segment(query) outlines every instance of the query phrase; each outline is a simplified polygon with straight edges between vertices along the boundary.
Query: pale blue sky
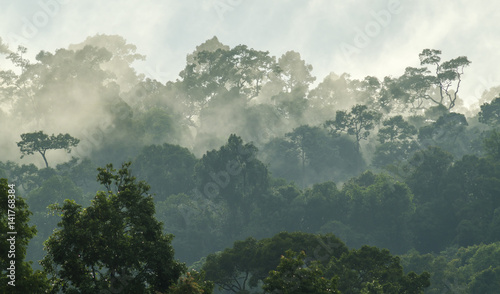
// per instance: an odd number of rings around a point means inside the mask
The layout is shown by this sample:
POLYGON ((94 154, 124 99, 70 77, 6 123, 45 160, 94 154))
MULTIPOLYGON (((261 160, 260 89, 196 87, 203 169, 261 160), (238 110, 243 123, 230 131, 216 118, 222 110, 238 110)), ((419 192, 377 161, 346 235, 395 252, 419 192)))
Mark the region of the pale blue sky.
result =
POLYGON ((21 42, 30 49, 31 57, 41 50, 53 51, 58 48, 81 42, 87 37, 98 33, 119 34, 138 47, 138 52, 147 56, 147 61, 136 64, 138 71, 162 81, 175 80, 185 64, 185 56, 194 50, 196 46, 215 35, 224 43, 231 46, 245 44, 254 49, 265 50, 278 57, 289 50, 298 51, 307 62, 313 65, 315 75, 320 82, 330 71, 339 74, 347 72, 358 79, 371 74, 381 78, 387 75, 400 76, 406 66, 418 66, 418 54, 425 48, 442 49, 444 60, 465 54, 472 62, 470 68, 466 69, 461 96, 469 104, 479 97, 484 89, 500 84, 500 74, 498 70, 500 41, 500 5, 492 1, 439 1, 425 0, 421 1, 367 0, 345 1, 329 0, 278 0, 274 1, 254 0, 177 0, 108 1, 86 0, 0 0, 0 36, 13 49, 21 42))

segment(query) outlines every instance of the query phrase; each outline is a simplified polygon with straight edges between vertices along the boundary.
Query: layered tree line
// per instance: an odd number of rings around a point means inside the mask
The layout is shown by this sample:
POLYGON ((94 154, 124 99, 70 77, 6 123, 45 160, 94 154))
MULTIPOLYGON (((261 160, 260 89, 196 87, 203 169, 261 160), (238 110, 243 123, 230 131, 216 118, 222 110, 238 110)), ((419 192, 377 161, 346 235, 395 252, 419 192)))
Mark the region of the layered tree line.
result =
POLYGON ((424 49, 399 77, 353 79, 349 74, 330 74, 317 83, 310 66, 297 52, 289 51, 278 58, 245 45, 225 46, 215 37, 197 46, 186 58, 186 65, 176 81, 161 82, 134 71, 133 63, 146 58, 120 36, 97 35, 54 52, 39 51, 34 60, 27 59, 27 47, 1 51, 8 63, 0 72, 0 121, 7 131, 0 144, 5 151, 0 166, 3 191, 15 182, 19 213, 19 273, 41 293, 47 291, 71 293, 143 293, 424 293, 490 293, 500 281, 500 131, 500 91, 495 88, 485 92, 477 109, 465 109, 459 94, 470 62, 464 55, 446 60, 440 50, 424 49))

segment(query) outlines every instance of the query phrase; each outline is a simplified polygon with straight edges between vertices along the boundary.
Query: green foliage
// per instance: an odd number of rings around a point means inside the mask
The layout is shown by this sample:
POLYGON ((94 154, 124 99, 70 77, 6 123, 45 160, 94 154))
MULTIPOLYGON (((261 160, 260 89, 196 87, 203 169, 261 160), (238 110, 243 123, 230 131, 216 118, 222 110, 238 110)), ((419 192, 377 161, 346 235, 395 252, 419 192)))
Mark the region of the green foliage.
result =
POLYGON ((494 130, 490 133, 490 134, 483 142, 484 148, 487 156, 492 159, 499 163, 500 159, 500 131, 494 130))
POLYGON ((224 231, 229 235, 234 236, 239 233, 241 225, 248 223, 253 203, 258 203, 261 198, 267 191, 269 187, 269 175, 267 169, 263 163, 256 159, 257 148, 251 143, 243 144, 243 140, 239 137, 235 135, 231 135, 226 144, 218 150, 213 150, 206 153, 199 161, 195 167, 195 171, 194 175, 197 188, 206 197, 216 202, 223 202, 229 209, 227 222, 224 231))
POLYGON ((172 285, 167 293, 172 294, 212 294, 214 286, 212 282, 203 281, 204 275, 205 274, 194 271, 192 272, 187 272, 185 277, 180 277, 177 284, 172 285))
POLYGON ((42 250, 44 241, 52 234, 54 229, 56 229, 59 218, 51 213, 49 207, 54 204, 62 204, 67 199, 73 200, 79 203, 90 203, 89 199, 84 199, 81 189, 74 184, 69 178, 57 175, 54 175, 43 182, 43 183, 39 188, 31 190, 27 197, 27 202, 33 212, 33 215, 31 219, 32 223, 38 225, 38 233, 29 244, 28 254, 31 260, 41 260, 45 254, 42 250))
POLYGON ((194 185, 192 176, 196 162, 196 158, 187 149, 176 145, 166 144, 160 145, 153 145, 144 147, 139 155, 135 159, 132 167, 137 176, 150 184, 155 195, 155 200, 158 201, 174 194, 187 193, 194 185))
POLYGON ((303 194, 298 197, 294 200, 293 205, 301 207, 303 210, 303 217, 301 221, 300 228, 302 231, 309 232, 317 232, 319 228, 331 219, 332 217, 337 220, 346 221, 349 209, 349 200, 346 195, 340 192, 334 182, 327 182, 319 184, 315 184, 312 188, 305 190, 303 194))
POLYGON ((368 110, 368 106, 359 104, 352 107, 350 112, 342 111, 337 111, 336 114, 335 120, 329 120, 325 122, 325 127, 330 127, 333 134, 340 132, 346 132, 347 134, 355 136, 356 144, 358 152, 360 151, 360 140, 366 140, 370 134, 370 131, 374 128, 381 118, 381 114, 372 110, 368 110))
POLYGON ((406 182, 415 195, 414 201, 416 205, 416 211, 410 223, 411 228, 415 237, 415 241, 414 245, 417 250, 424 252, 438 252, 446 247, 452 241, 456 224, 452 208, 440 192, 445 182, 445 177, 447 172, 453 161, 452 155, 445 151, 437 147, 429 147, 426 149, 416 152, 410 160, 407 167, 406 182))
POLYGON ((403 263, 406 271, 412 270, 418 273, 420 272, 427 271, 431 273, 431 286, 427 289, 426 293, 434 294, 443 293, 494 293, 498 288, 498 272, 500 261, 500 245, 497 241, 496 243, 476 245, 457 249, 450 249, 442 252, 438 255, 426 254, 422 255, 414 251, 402 256, 403 263))
POLYGON ((173 259, 173 250, 171 246, 173 235, 164 235, 161 231, 161 224, 154 217, 155 210, 152 197, 147 194, 149 187, 145 182, 136 182, 129 169, 130 163, 126 163, 118 172, 110 165, 99 169, 98 181, 107 189, 97 193, 90 207, 84 209, 74 201, 66 200, 62 206, 57 205, 52 208, 59 212, 62 218, 59 227, 45 243, 47 254, 42 262, 45 269, 52 277, 52 282, 55 290, 70 291, 79 291, 83 293, 95 293, 102 290, 126 291, 122 293, 154 293, 154 291, 165 291, 177 280, 185 266, 173 259))
MULTIPOLYGON (((372 244, 398 252, 403 252, 407 250, 411 243, 411 236, 408 232, 407 224, 413 216, 415 210, 415 206, 412 193, 408 186, 404 183, 398 182, 383 174, 376 175, 368 171, 357 178, 353 179, 344 185, 342 193, 348 200, 348 209, 349 213, 348 217, 345 221, 354 231, 366 237, 372 244)), ((347 243, 351 246, 362 246, 349 236, 345 236, 347 243)))
POLYGON ((430 66, 434 68, 432 72, 426 67, 417 68, 411 67, 407 67, 404 74, 395 81, 395 88, 401 92, 394 92, 397 99, 401 99, 403 103, 409 106, 409 110, 415 114, 419 111, 425 110, 435 106, 445 107, 448 110, 453 109, 459 100, 458 94, 465 68, 471 63, 464 55, 441 63, 441 51, 433 49, 425 49, 419 54, 420 64, 423 66, 430 66))
POLYGON ((425 49, 419 55, 421 65, 428 65, 435 66, 436 75, 431 78, 432 83, 439 89, 440 96, 439 97, 439 102, 431 98, 432 101, 441 105, 447 104, 448 109, 452 109, 455 105, 457 101, 459 89, 464 68, 470 65, 471 62, 464 55, 441 63, 441 56, 440 58, 441 50, 425 49))
POLYGON ((171 242, 175 249, 176 256, 187 263, 191 263, 206 255, 219 249, 228 243, 228 238, 221 233, 221 227, 223 227, 225 216, 223 208, 218 206, 213 202, 205 198, 195 198, 193 194, 179 194, 169 196, 166 200, 157 202, 157 217, 164 225, 164 231, 172 234, 177 237, 171 242))
POLYGON ((269 272, 277 267, 280 261, 280 256, 288 250, 308 252, 309 257, 320 262, 327 263, 331 256, 340 257, 342 253, 347 252, 347 249, 340 239, 330 234, 326 235, 316 235, 298 232, 292 233, 282 232, 270 238, 263 239, 258 241, 253 238, 235 242, 232 248, 228 248, 221 252, 208 255, 203 266, 207 279, 211 280, 222 289, 235 292, 249 290, 255 287, 268 276, 269 272))
POLYGON ((285 134, 285 138, 277 138, 270 141, 264 146, 259 154, 263 161, 269 164, 269 169, 274 177, 282 177, 291 180, 300 185, 304 188, 318 182, 331 180, 340 181, 344 181, 361 171, 363 166, 359 164, 363 162, 361 156, 356 150, 356 143, 345 135, 335 137, 329 136, 325 130, 321 128, 302 125, 285 134))
POLYGON ((188 63, 185 68, 180 74, 184 81, 190 97, 200 103, 207 98, 211 98, 221 89, 226 87, 238 89, 240 93, 244 94, 250 99, 258 95, 263 81, 267 78, 269 74, 277 69, 275 65, 275 59, 269 56, 267 52, 250 49, 245 45, 239 45, 231 49, 224 47, 220 47, 213 51, 204 50, 196 52, 193 56, 193 61, 188 63))
MULTIPOLYGON (((427 282, 426 275, 408 274, 400 277, 400 267, 389 253, 365 247, 349 253, 342 242, 331 235, 282 232, 334 233, 349 245, 357 248, 367 243, 402 253, 413 247, 425 254, 409 253, 405 266, 420 273, 428 269, 432 273, 430 293, 495 291, 498 268, 494 246, 478 244, 500 240, 500 147, 498 130, 500 98, 492 87, 476 118, 449 111, 462 106, 458 95, 468 58, 462 57, 441 61, 441 50, 424 49, 419 56, 421 67, 407 67, 399 78, 385 77, 382 81, 373 75, 360 80, 332 73, 312 90, 312 66, 302 59, 298 52, 289 51, 276 60, 269 52, 255 50, 241 44, 232 48, 223 44, 215 37, 200 45, 186 58, 186 65, 177 81, 161 82, 137 73, 130 64, 145 57, 136 53, 136 47, 119 36, 96 35, 78 44, 53 52, 42 51, 32 61, 26 58, 27 48, 20 47, 12 53, 2 43, 0 49, 16 69, 0 71, 0 99, 10 112, 2 112, 1 122, 9 126, 34 124, 38 129, 51 129, 71 121, 67 126, 87 144, 89 158, 74 158, 56 167, 39 169, 34 165, 0 162, 0 175, 18 184, 18 191, 26 196, 32 212, 31 223, 37 223, 39 233, 33 238, 26 254, 26 242, 22 241, 23 258, 39 260, 42 241, 52 232, 59 215, 47 215, 46 206, 56 202, 63 221, 47 242, 48 254, 44 261, 57 291, 98 293, 100 289, 121 290, 140 293, 148 291, 211 293, 210 284, 201 275, 191 273, 178 280, 183 268, 173 257, 172 246, 176 248, 176 258, 191 262, 207 255, 208 274, 219 285, 245 294, 260 287, 270 272, 280 266, 279 259, 289 249, 307 254, 290 252, 283 260, 282 271, 274 271, 273 286, 284 290, 280 280, 295 285, 292 292, 324 292, 327 280, 319 272, 332 258, 344 264, 336 265, 345 279, 337 281, 345 292, 353 285, 359 293, 419 293, 427 282), (148 187, 132 180, 127 166, 117 173, 110 168, 100 170, 98 179, 107 191, 97 193, 88 209, 85 203, 100 187, 95 181, 95 165, 134 159, 133 171, 153 186, 154 199, 148 196, 148 187), (365 157, 374 167, 390 170, 400 181, 389 176, 363 171, 365 164, 360 152, 362 139, 365 157), (288 281, 285 275, 294 273, 304 279, 288 281), (162 226, 152 217, 156 203, 158 218, 166 224, 162 226), (316 287, 316 290, 299 290, 301 287, 316 287)), ((68 135, 49 136, 42 132, 26 133, 17 144, 24 156, 40 152, 47 167, 46 150, 64 149, 69 152, 79 141, 68 135)), ((34 284, 43 286, 45 278, 20 263, 19 274, 36 276, 34 284)), ((9 155, 8 135, 3 146, 9 155)))
POLYGON ((448 113, 438 118, 437 121, 427 126, 421 127, 419 130, 418 138, 421 144, 425 146, 438 146, 445 150, 461 156, 470 152, 469 150, 470 138, 465 137, 465 133, 468 123, 464 115, 457 113, 448 113))
POLYGON ((47 150, 63 149, 70 153, 72 147, 76 147, 79 143, 79 139, 74 138, 68 134, 58 134, 56 137, 53 133, 50 137, 42 132, 44 131, 37 131, 39 132, 27 133, 21 134, 21 141, 16 143, 19 148, 22 154, 21 159, 26 155, 30 155, 35 153, 33 152, 37 152, 41 154, 43 158, 47 168, 48 168, 48 163, 45 155, 47 150))
POLYGON ((399 257, 392 256, 388 250, 368 246, 364 246, 359 249, 354 249, 347 253, 343 254, 340 258, 331 260, 327 273, 338 277, 338 289, 343 293, 422 293, 425 288, 429 287, 429 283, 430 275, 425 272, 419 275, 412 272, 406 275, 403 272, 399 257))
POLYGON ((479 122, 490 125, 490 126, 495 127, 499 125, 500 123, 500 96, 499 96, 489 103, 485 103, 479 107, 482 108, 478 114, 478 116, 479 122))
POLYGON ((307 164, 320 170, 322 164, 327 165, 333 165, 333 158, 325 158, 325 156, 334 155, 335 151, 329 143, 321 141, 329 141, 328 138, 319 127, 310 127, 307 125, 303 125, 293 130, 293 132, 287 133, 284 136, 294 145, 292 147, 299 157, 302 168, 302 186, 304 189, 305 185, 306 170, 305 168, 307 164), (320 150, 325 149, 327 150, 320 150))
POLYGON ((401 115, 399 115, 390 118, 382 122, 384 127, 379 129, 378 134, 378 139, 380 143, 393 142, 402 142, 406 141, 410 139, 417 134, 416 128, 405 121, 401 115))
POLYGON ((333 278, 328 280, 323 277, 323 273, 318 264, 314 262, 306 267, 304 260, 306 256, 303 250, 298 254, 291 250, 287 250, 284 257, 282 254, 279 264, 275 270, 270 271, 269 276, 264 281, 263 290, 264 288, 265 293, 281 293, 285 294, 306 293, 316 293, 320 294, 327 293, 340 293, 336 288, 337 281, 333 278))
POLYGON ((416 128, 403 119, 402 115, 398 115, 383 121, 383 128, 380 128, 378 132, 378 139, 381 144, 376 147, 373 163, 376 166, 383 166, 394 163, 397 163, 408 159, 412 153, 417 149, 417 145, 413 138, 417 133, 416 128))

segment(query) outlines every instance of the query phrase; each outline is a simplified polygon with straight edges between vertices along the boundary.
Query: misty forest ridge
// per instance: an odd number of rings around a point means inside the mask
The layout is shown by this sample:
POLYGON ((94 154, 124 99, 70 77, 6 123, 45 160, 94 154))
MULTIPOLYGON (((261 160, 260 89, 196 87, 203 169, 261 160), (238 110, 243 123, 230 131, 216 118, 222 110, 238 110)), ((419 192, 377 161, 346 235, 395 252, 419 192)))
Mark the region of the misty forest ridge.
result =
POLYGON ((297 51, 282 52, 280 56, 244 45, 226 46, 216 37, 206 40, 186 56, 185 66, 176 80, 164 82, 148 77, 134 68, 134 63, 147 58, 121 36, 98 34, 64 48, 38 52, 35 59, 28 58, 30 49, 0 40, 0 54, 7 62, 0 69, 0 124, 2 128, 0 168, 1 227, 16 238, 2 240, 0 293, 211 293, 498 293, 500 282, 500 85, 485 91, 475 104, 466 107, 460 93, 470 79, 465 75, 474 61, 465 56, 451 56, 437 48, 425 48, 406 64, 402 64, 399 76, 352 78, 349 73, 333 72, 319 79, 312 74, 313 68, 297 51))

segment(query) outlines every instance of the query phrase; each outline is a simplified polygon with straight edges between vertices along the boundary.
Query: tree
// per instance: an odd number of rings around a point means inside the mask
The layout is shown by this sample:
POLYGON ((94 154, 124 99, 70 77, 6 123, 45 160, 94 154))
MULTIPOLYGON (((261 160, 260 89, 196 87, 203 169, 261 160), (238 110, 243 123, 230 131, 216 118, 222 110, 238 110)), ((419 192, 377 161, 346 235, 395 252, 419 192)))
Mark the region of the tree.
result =
POLYGON ((403 76, 402 76, 394 83, 398 86, 392 85, 391 90, 397 99, 402 100, 404 105, 410 105, 409 110, 414 113, 421 110, 424 110, 431 105, 434 100, 433 93, 429 93, 429 89, 431 88, 433 81, 433 77, 429 75, 430 71, 426 68, 421 68, 407 67, 403 76))
POLYGON ((448 109, 452 109, 455 105, 460 86, 464 68, 470 65, 471 62, 464 55, 441 63, 441 59, 438 55, 442 54, 440 50, 428 49, 424 49, 419 55, 421 65, 431 65, 435 66, 435 76, 432 81, 439 89, 440 99, 438 103, 432 99, 435 103, 443 105, 443 103, 447 98, 447 103, 448 109), (456 80, 456 86, 452 85, 456 80))
POLYGON ((87 37, 86 40, 78 44, 71 44, 68 48, 75 51, 81 50, 87 46, 94 46, 98 48, 104 48, 111 53, 110 59, 100 64, 100 68, 106 71, 112 72, 116 77, 116 81, 120 86, 120 91, 127 91, 138 82, 142 75, 137 75, 131 64, 138 60, 145 60, 146 56, 136 53, 137 47, 132 44, 127 44, 126 40, 121 36, 115 35, 96 34, 96 35, 87 37))
POLYGON ((33 223, 37 224, 38 227, 37 234, 30 242, 28 249, 28 256, 30 260, 41 260, 45 254, 43 250, 43 243, 53 232, 56 227, 59 220, 58 216, 51 214, 48 208, 51 204, 58 203, 63 203, 65 199, 71 199, 81 203, 89 199, 84 199, 82 191, 66 176, 53 175, 53 176, 43 181, 40 187, 31 190, 27 196, 27 202, 33 214, 31 218, 33 223))
POLYGON ((500 207, 500 200, 497 196, 500 191, 500 187, 498 181, 500 174, 495 167, 495 162, 486 158, 478 158, 472 155, 466 155, 459 161, 454 162, 447 172, 446 176, 443 180, 443 189, 439 193, 453 209, 457 224, 455 230, 456 234, 454 241, 457 245, 463 247, 487 241, 498 241, 499 236, 491 233, 495 226, 495 209, 500 207))
POLYGON ((31 63, 23 58, 23 50, 15 54, 11 60, 21 71, 20 75, 13 74, 9 81, 8 86, 13 86, 12 95, 13 99, 12 104, 15 113, 26 124, 33 120, 37 127, 41 127, 42 123, 51 127, 55 127, 67 121, 72 121, 76 125, 95 125, 104 114, 99 106, 117 97, 119 89, 113 81, 115 79, 112 74, 101 69, 101 65, 110 60, 112 54, 104 48, 98 48, 91 46, 85 46, 84 48, 76 51, 59 49, 54 53, 42 51, 36 55, 37 62, 31 63), (94 111, 95 116, 93 120, 88 120, 88 111, 94 111), (118 89, 113 95, 108 95, 111 89, 118 89))
POLYGON ((174 294, 203 294, 204 292, 202 288, 195 282, 193 277, 188 273, 187 272, 187 277, 183 278, 182 276, 179 280, 178 283, 170 287, 170 291, 167 293, 174 294))
POLYGON ((436 121, 429 125, 421 127, 419 130, 418 139, 422 145, 427 146, 431 145, 440 147, 459 156, 470 153, 469 146, 466 144, 470 144, 470 138, 465 138, 465 133, 468 123, 464 115, 459 113, 448 113, 443 115, 436 121))
POLYGON ((269 272, 269 276, 264 281, 263 290, 267 293, 293 294, 310 293, 325 294, 330 293, 337 294, 341 293, 337 289, 337 282, 335 278, 325 279, 318 263, 314 262, 307 266, 306 267, 304 259, 307 256, 303 250, 298 254, 288 249, 281 257, 280 262, 276 269, 269 272))
POLYGON ((314 184, 312 188, 307 189, 293 201, 292 205, 300 207, 303 212, 299 227, 301 231, 311 232, 315 232, 331 219, 340 221, 344 221, 348 210, 349 210, 348 201, 349 197, 339 192, 335 183, 333 182, 324 182, 322 183, 314 184))
POLYGON ((295 122, 301 119, 304 111, 306 110, 308 101, 306 98, 309 86, 315 79, 311 74, 312 66, 306 63, 301 58, 299 53, 292 51, 288 51, 279 58, 277 64, 277 70, 273 71, 270 77, 271 83, 278 91, 278 93, 270 98, 279 112, 281 112, 283 116, 290 119, 295 122))
POLYGON ((401 99, 406 104, 410 104, 413 111, 424 110, 432 105, 443 105, 449 110, 453 108, 456 104, 464 70, 471 63, 464 55, 447 61, 442 62, 440 56, 442 51, 433 49, 424 49, 419 55, 420 63, 422 66, 427 65, 435 67, 433 73, 426 67, 417 68, 413 67, 407 67, 403 76, 398 79, 397 83, 402 91, 394 98, 401 99))
POLYGON ((439 252, 448 246, 455 235, 456 222, 452 206, 450 205, 450 201, 445 198, 442 192, 443 187, 446 183, 446 175, 453 162, 453 156, 449 153, 437 147, 429 147, 426 149, 417 151, 411 158, 405 168, 408 173, 405 180, 415 197, 416 210, 410 222, 410 226, 416 238, 414 245, 417 250, 421 252, 439 252))
POLYGON ((40 153, 45 163, 48 169, 48 163, 46 157, 46 151, 53 149, 65 149, 69 153, 71 152, 71 148, 77 146, 80 141, 79 139, 73 137, 68 134, 58 134, 56 137, 53 133, 50 137, 42 131, 30 133, 25 133, 21 135, 21 141, 16 143, 19 148, 22 154, 21 159, 26 155, 30 155, 36 152, 40 153))
POLYGON ((189 98, 195 103, 202 105, 202 106, 222 90, 227 90, 236 89, 239 94, 244 94, 248 100, 258 96, 263 84, 268 78, 269 74, 277 70, 275 58, 270 56, 268 52, 254 50, 249 48, 245 45, 239 45, 231 49, 219 43, 216 38, 206 42, 205 44, 210 41, 218 43, 199 47, 192 55, 188 56, 188 63, 185 68, 180 74, 189 98))
POLYGON ((419 275, 412 273, 405 275, 401 266, 399 257, 392 256, 387 249, 382 249, 365 245, 358 249, 353 249, 348 254, 344 254, 338 259, 332 259, 326 272, 328 276, 338 276, 338 289, 343 293, 402 293, 421 294, 425 288, 430 286, 430 277, 429 273, 425 272, 419 275))
POLYGON ((0 199, 1 203, 0 208, 1 212, 0 217, 0 230, 7 234, 0 242, 0 263, 1 267, 0 288, 0 292, 5 293, 45 293, 49 286, 45 273, 38 271, 33 272, 30 262, 25 262, 26 252, 26 248, 29 242, 35 235, 37 231, 35 227, 28 224, 32 213, 28 210, 28 206, 22 197, 18 196, 15 184, 8 184, 7 180, 2 178, 0 181, 0 199), (16 232, 16 234, 9 234, 9 232, 16 232))
POLYGON ((258 242, 253 238, 249 238, 243 241, 235 241, 233 247, 234 248, 227 248, 223 251, 215 254, 209 254, 203 266, 203 270, 207 273, 207 278, 212 281, 222 289, 227 291, 231 291, 235 293, 239 293, 252 287, 251 280, 257 267, 257 254, 258 242))
POLYGON ((91 293, 124 291, 121 293, 155 293, 155 291, 165 291, 175 283, 186 267, 174 259, 174 253, 171 243, 173 236, 162 234, 162 224, 154 218, 155 209, 152 197, 148 194, 149 186, 144 182, 136 182, 129 169, 130 163, 125 163, 117 173, 111 164, 99 169, 98 180, 107 190, 97 192, 90 207, 83 208, 74 201, 66 200, 62 206, 56 205, 52 208, 59 212, 62 218, 58 228, 45 243, 47 254, 42 261, 45 271, 51 275, 55 291, 78 291, 82 293, 91 293))
POLYGON ((359 153, 360 149, 360 140, 366 140, 370 134, 370 132, 380 120, 381 114, 375 111, 369 110, 367 106, 358 104, 352 107, 350 112, 342 111, 337 111, 336 114, 335 120, 329 120, 324 123, 325 127, 330 127, 333 134, 340 132, 345 132, 350 135, 354 135, 356 140, 356 148, 359 153))
POLYGON ((484 104, 480 106, 481 110, 478 114, 478 118, 481 123, 487 124, 494 127, 499 125, 500 123, 500 94, 499 96, 489 103, 484 103, 484 104))
POLYGON ((238 291, 250 290, 254 288, 268 276, 270 271, 276 268, 280 262, 280 256, 284 254, 288 249, 298 252, 303 251, 308 253, 307 261, 313 259, 326 265, 331 257, 339 258, 342 254, 348 252, 347 248, 343 242, 332 234, 318 235, 300 232, 289 233, 287 232, 282 232, 270 238, 266 238, 258 241, 253 238, 248 238, 243 241, 236 241, 232 248, 227 248, 223 251, 208 256, 202 268, 206 273, 207 279, 211 280, 222 289, 238 293, 238 291))
POLYGON ((413 138, 417 133, 417 129, 404 120, 402 116, 398 115, 390 118, 383 122, 384 127, 379 129, 378 134, 378 140, 382 144, 376 147, 375 155, 372 163, 377 166, 380 166, 397 161, 401 161, 407 159, 413 151, 417 149, 417 145, 413 138))
POLYGON ((486 151, 487 156, 492 159, 500 162, 500 131, 494 130, 493 130, 487 138, 485 138, 483 143, 485 152, 486 151))
MULTIPOLYGON (((341 192, 344 198, 348 198, 348 206, 349 215, 345 223, 351 227, 355 232, 360 234, 369 240, 370 244, 389 249, 398 253, 402 253, 409 249, 411 237, 407 226, 415 210, 415 206, 413 200, 413 195, 410 189, 405 183, 399 182, 384 174, 374 174, 368 170, 357 178, 354 178, 345 184, 341 192)), ((353 236, 347 236, 345 242, 350 242, 355 233, 353 236)), ((350 246, 359 246, 364 244, 358 242, 350 246)))
POLYGON ((181 277, 176 284, 171 286, 169 290, 168 294, 212 294, 214 285, 213 282, 208 281, 204 281, 204 272, 200 273, 195 271, 190 271, 192 272, 187 272, 185 277, 181 277))
POLYGON ((311 127, 307 125, 303 125, 296 128, 291 132, 285 134, 285 137, 292 143, 294 148, 298 154, 302 168, 302 188, 305 188, 306 166, 312 163, 313 166, 318 166, 320 164, 333 165, 332 155, 336 155, 331 145, 326 141, 330 141, 325 131, 318 127, 311 127))
POLYGON ((236 135, 232 134, 225 145, 216 150, 209 151, 201 158, 195 167, 195 182, 199 191, 209 198, 217 202, 221 202, 227 205, 229 210, 226 230, 225 232, 233 236, 241 231, 241 226, 248 223, 254 204, 258 202, 267 191, 269 186, 269 174, 265 165, 256 158, 257 148, 251 143, 244 144, 242 139, 236 135))
POLYGON ((416 128, 405 121, 401 115, 397 115, 388 119, 383 122, 384 127, 379 130, 378 134, 378 138, 380 143, 390 142, 403 141, 410 139, 417 134, 416 128))
POLYGON ((196 162, 194 155, 190 153, 188 149, 176 145, 166 144, 158 145, 145 146, 135 160, 132 166, 138 177, 146 181, 152 186, 152 190, 156 195, 156 200, 163 200, 170 195, 182 193, 187 193, 193 186, 193 173, 196 162))

